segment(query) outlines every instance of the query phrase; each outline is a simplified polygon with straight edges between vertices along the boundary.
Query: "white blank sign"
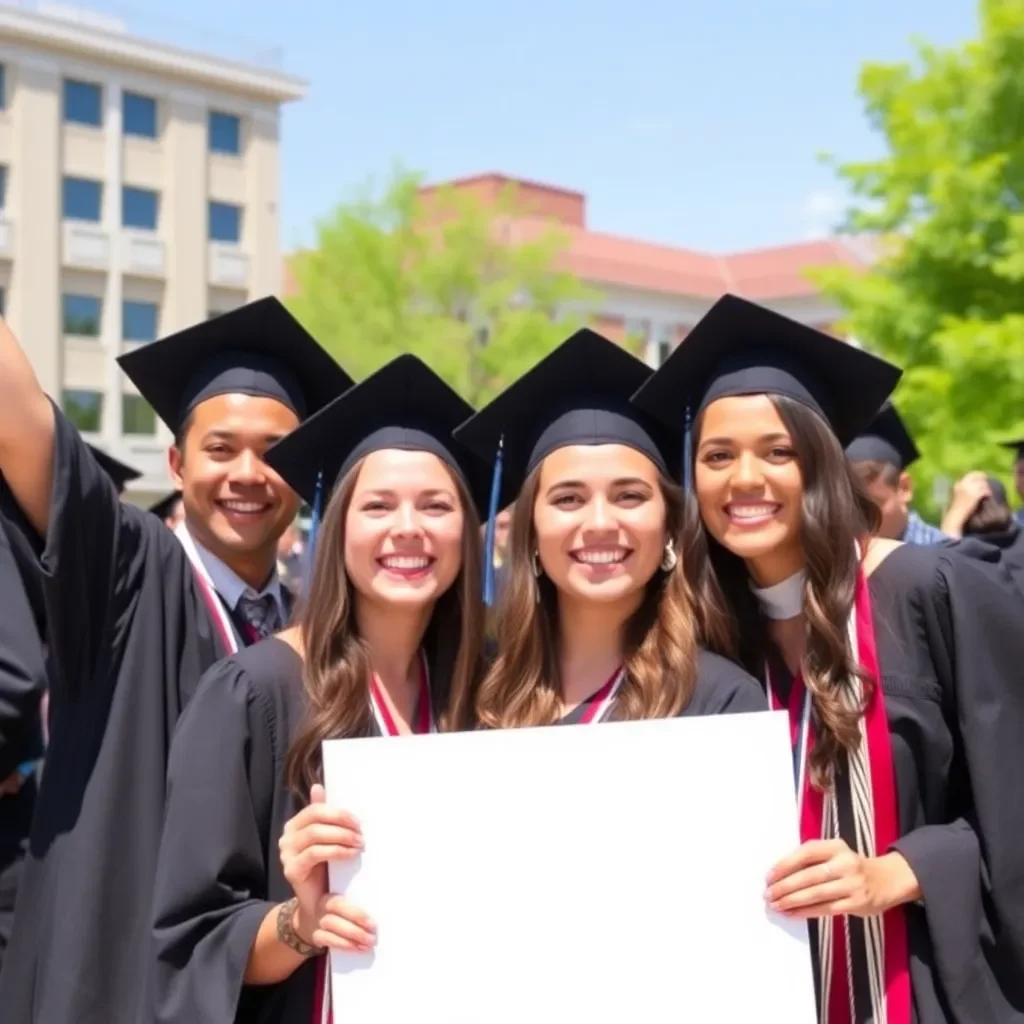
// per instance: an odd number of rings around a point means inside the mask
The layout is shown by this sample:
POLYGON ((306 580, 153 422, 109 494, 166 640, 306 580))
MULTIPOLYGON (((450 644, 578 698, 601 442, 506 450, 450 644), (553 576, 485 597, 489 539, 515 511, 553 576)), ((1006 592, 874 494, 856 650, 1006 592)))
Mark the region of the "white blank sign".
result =
POLYGON ((765 712, 672 720, 326 742, 323 759, 328 802, 353 812, 362 822, 366 846, 359 862, 330 866, 331 890, 344 893, 378 923, 378 945, 371 954, 332 954, 333 1019, 340 1024, 610 1024, 730 1024, 761 1020, 816 1024, 807 928, 765 911, 765 876, 774 862, 799 842, 787 715, 765 712))

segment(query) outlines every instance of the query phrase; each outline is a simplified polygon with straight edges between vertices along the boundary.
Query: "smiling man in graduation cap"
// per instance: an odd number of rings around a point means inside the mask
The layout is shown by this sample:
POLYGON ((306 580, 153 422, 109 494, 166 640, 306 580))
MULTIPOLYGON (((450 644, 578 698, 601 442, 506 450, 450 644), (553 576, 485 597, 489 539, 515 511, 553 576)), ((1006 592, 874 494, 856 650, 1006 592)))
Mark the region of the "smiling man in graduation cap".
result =
POLYGON ((164 800, 166 760, 175 723, 206 667, 281 624, 287 611, 274 572, 277 538, 297 512, 298 496, 261 460, 264 451, 351 384, 351 380, 274 298, 267 298, 121 357, 121 365, 176 438, 169 454, 171 474, 183 495, 186 522, 173 533, 147 511, 124 503, 78 432, 44 394, 23 351, 5 325, 0 325, 0 469, 22 511, 38 535, 49 647, 55 669, 51 681, 50 742, 12 941, 0 986, 3 1017, 19 1024, 105 1024, 152 1019, 147 992, 150 906, 164 800))
POLYGON ((907 470, 919 457, 919 452, 904 422, 891 402, 887 402, 866 430, 846 448, 847 458, 881 513, 880 537, 922 545, 943 543, 948 539, 939 529, 927 523, 910 506, 913 496, 913 483, 907 470))

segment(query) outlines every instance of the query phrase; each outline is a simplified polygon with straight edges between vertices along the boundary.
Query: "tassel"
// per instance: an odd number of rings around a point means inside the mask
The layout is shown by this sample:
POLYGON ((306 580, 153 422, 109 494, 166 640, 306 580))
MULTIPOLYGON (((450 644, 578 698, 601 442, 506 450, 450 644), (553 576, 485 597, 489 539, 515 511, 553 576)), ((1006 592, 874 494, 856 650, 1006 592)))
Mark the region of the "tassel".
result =
POLYGON ((692 459, 693 455, 692 436, 692 420, 691 407, 687 404, 684 416, 684 421, 682 461, 682 484, 685 492, 691 492, 693 483, 692 478, 693 474, 692 459))
POLYGON ((499 443, 492 474, 491 488, 484 544, 483 589, 483 601, 487 607, 493 606, 495 598, 495 576, 494 555, 496 531, 496 520, 499 510, 499 504, 503 471, 503 435, 499 443))
POLYGON ((312 504, 310 529, 306 549, 306 581, 310 580, 312 576, 316 544, 322 513, 323 491, 323 472, 319 469, 312 504))

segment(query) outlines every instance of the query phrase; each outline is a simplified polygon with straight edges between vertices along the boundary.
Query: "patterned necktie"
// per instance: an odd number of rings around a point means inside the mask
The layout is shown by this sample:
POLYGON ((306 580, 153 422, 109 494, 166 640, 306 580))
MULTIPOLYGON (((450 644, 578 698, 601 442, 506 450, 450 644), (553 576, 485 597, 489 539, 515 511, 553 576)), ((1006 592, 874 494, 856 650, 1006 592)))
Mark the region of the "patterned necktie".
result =
POLYGON ((277 613, 276 602, 272 594, 265 594, 259 597, 252 597, 244 596, 239 599, 237 607, 243 619, 261 639, 272 633, 277 623, 277 613))

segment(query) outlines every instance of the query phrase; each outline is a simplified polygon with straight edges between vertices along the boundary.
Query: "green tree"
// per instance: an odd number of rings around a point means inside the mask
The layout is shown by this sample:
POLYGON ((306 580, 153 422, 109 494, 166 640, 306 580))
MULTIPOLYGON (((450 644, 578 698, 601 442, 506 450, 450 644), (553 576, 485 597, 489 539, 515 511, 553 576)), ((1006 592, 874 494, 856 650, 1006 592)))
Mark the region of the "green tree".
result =
POLYGON ((915 62, 896 64, 866 64, 858 86, 871 122, 885 142, 887 153, 879 160, 839 165, 838 170, 856 199, 844 230, 869 233, 881 242, 881 260, 867 274, 835 269, 812 271, 815 280, 845 307, 848 327, 866 346, 906 368, 895 401, 913 429, 924 457, 914 469, 922 509, 935 514, 930 492, 937 473, 953 479, 969 469, 985 469, 1007 478, 1009 455, 994 442, 1009 435, 1024 434, 1024 0, 980 0, 980 38, 960 48, 942 49, 919 43, 915 62))
POLYGON ((589 290, 558 265, 566 241, 554 227, 533 230, 521 221, 514 189, 507 189, 496 204, 486 204, 472 195, 447 189, 421 194, 419 177, 399 169, 382 190, 365 189, 357 198, 343 203, 317 227, 316 246, 293 257, 290 267, 296 291, 287 303, 299 320, 358 380, 401 352, 412 352, 423 359, 475 406, 487 401, 564 339, 584 318, 567 314, 565 308, 582 309, 591 301, 589 290))

